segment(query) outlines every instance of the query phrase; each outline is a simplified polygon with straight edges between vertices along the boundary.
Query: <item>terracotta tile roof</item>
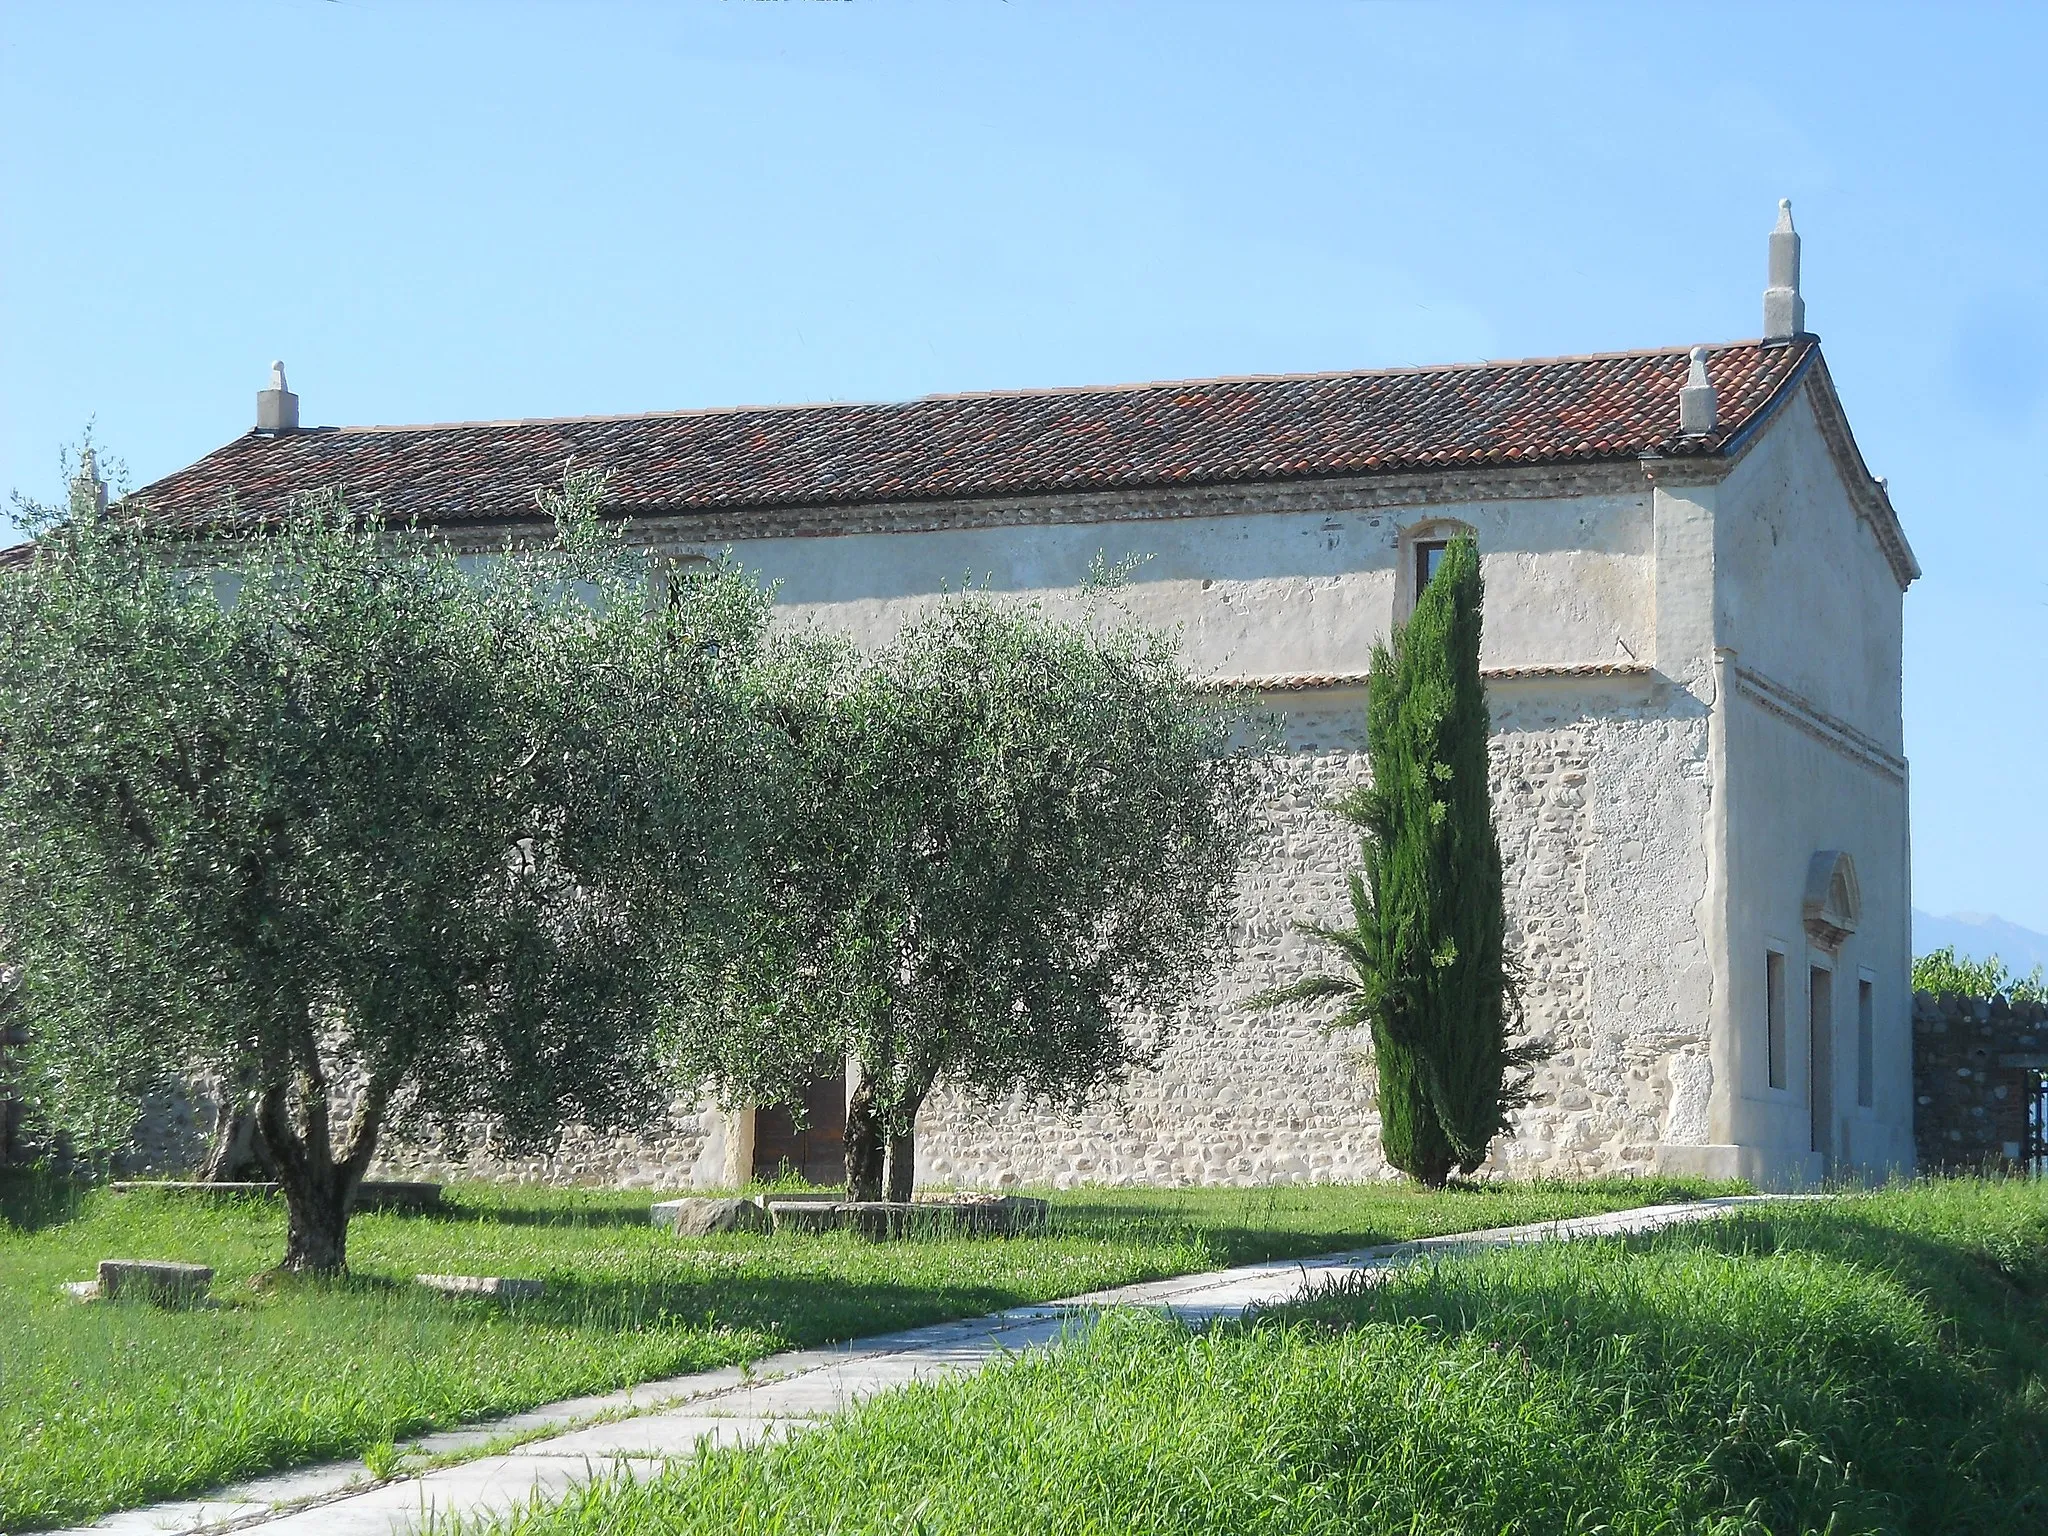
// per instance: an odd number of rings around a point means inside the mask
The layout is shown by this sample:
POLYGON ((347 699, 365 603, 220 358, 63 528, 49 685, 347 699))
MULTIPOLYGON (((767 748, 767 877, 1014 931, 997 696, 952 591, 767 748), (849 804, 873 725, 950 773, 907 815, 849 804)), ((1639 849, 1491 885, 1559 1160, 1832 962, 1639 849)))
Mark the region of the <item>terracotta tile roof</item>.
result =
POLYGON ((534 488, 558 481, 566 461, 612 474, 609 504, 626 513, 842 505, 1320 478, 1458 467, 1543 464, 1718 453, 1754 423, 1818 350, 1811 336, 1787 344, 1737 343, 1710 349, 1722 428, 1700 439, 1678 436, 1678 394, 1687 372, 1687 349, 1367 372, 1243 378, 1070 390, 933 396, 896 404, 832 404, 573 419, 395 427, 317 428, 284 435, 246 434, 139 493, 167 527, 206 524, 232 494, 244 515, 272 515, 295 493, 339 485, 355 504, 381 503, 389 516, 442 524, 520 519, 532 513, 534 488))

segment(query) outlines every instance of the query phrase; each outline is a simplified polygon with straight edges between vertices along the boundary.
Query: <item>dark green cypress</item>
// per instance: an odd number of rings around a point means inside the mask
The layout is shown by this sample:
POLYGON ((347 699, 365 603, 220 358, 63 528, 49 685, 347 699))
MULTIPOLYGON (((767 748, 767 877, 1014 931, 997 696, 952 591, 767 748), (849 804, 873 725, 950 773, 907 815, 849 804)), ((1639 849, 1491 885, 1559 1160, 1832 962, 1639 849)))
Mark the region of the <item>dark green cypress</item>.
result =
POLYGON ((1353 923, 1346 929, 1306 929, 1347 956, 1353 977, 1312 976, 1258 1000, 1265 1005, 1343 998, 1337 1025, 1369 1025, 1374 1044, 1385 1155, 1394 1166, 1427 1184, 1442 1184, 1454 1169, 1476 1170, 1523 1094, 1509 1075, 1535 1058, 1533 1048, 1511 1040, 1517 1005, 1505 940, 1502 862, 1489 797, 1487 746, 1490 724, 1479 667, 1483 586, 1472 540, 1452 541, 1407 624, 1373 654, 1366 736, 1373 781, 1337 807, 1361 829, 1363 869, 1351 882, 1353 923))
POLYGON ((1502 864, 1490 800, 1487 751, 1490 723, 1479 666, 1483 584, 1472 540, 1452 541, 1407 624, 1374 653, 1366 733, 1374 783, 1358 798, 1380 981, 1371 1020, 1379 1066, 1385 1150, 1391 1162, 1426 1183, 1441 1183, 1454 1166, 1471 1172, 1482 1164, 1493 1136, 1507 1127, 1508 1074, 1523 1054, 1510 1045, 1502 864))

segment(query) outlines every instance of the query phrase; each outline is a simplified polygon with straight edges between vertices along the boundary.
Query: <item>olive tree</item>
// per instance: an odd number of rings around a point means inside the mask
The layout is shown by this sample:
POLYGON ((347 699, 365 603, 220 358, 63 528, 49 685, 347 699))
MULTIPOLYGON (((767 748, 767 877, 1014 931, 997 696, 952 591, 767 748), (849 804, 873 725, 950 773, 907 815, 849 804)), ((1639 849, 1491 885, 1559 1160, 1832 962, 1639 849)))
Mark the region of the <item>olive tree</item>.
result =
POLYGON ((802 650, 770 691, 787 768, 803 785, 774 799, 790 809, 779 866, 793 871, 762 930, 786 964, 725 980, 725 1016, 700 1022, 677 1052, 686 1071, 725 1083, 733 1097, 787 1097, 791 1061, 858 1062, 845 1132, 848 1188, 858 1198, 911 1195, 917 1113, 940 1080, 992 1100, 1017 1093, 1069 1108, 1154 1062, 1173 1017, 1216 965, 1246 834, 1250 761, 1228 749, 1238 709, 1183 671, 1170 638, 1096 612, 1087 623, 1061 622, 1038 607, 967 593, 942 600, 883 650, 865 659, 818 642, 802 650))
POLYGON ((22 969, 30 1030, 21 1065, 37 1111, 85 1147, 118 1148, 147 1086, 196 1070, 244 1090, 289 1211, 282 1268, 340 1271, 353 1199, 394 1111, 457 1140, 480 1116, 509 1149, 545 1147, 567 1122, 612 1125, 659 1099, 646 1049, 692 940, 745 910, 750 718, 736 683, 765 626, 766 595, 719 567, 651 604, 649 564, 595 527, 596 482, 584 475, 549 500, 558 528, 551 546, 466 560, 416 529, 391 530, 328 499, 256 532, 230 524, 178 549, 115 509, 75 506, 0 583, 0 920, 22 969))

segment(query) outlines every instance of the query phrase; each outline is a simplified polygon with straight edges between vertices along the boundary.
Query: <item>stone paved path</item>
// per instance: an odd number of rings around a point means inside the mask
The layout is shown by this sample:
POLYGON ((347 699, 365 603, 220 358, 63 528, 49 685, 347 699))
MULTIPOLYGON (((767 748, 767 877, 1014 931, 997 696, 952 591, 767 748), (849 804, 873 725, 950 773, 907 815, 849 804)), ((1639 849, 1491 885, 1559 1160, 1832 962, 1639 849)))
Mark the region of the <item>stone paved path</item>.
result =
POLYGON ((644 1384, 616 1393, 557 1403, 519 1415, 410 1442, 427 1457, 482 1452, 454 1465, 377 1484, 356 1460, 281 1473, 189 1500, 125 1511, 64 1535, 166 1536, 233 1531, 262 1536, 387 1536, 417 1527, 428 1515, 499 1511, 624 1466, 644 1474, 706 1446, 749 1446, 800 1432, 876 1393, 919 1380, 971 1373, 1004 1354, 1051 1344, 1106 1308, 1129 1305, 1165 1309, 1199 1326, 1434 1254, 1536 1241, 1641 1232, 1716 1216, 1772 1196, 1716 1199, 1429 1239, 1136 1284, 1052 1303, 766 1358, 745 1371, 729 1368, 644 1384))

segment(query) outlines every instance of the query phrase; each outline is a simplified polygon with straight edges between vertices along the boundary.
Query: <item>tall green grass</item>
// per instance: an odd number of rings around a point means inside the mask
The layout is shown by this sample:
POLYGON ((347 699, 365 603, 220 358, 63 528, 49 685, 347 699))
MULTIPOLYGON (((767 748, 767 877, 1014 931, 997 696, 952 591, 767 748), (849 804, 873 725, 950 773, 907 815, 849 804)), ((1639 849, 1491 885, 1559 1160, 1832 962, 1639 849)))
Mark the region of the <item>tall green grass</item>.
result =
POLYGON ((1018 1358, 970 1381, 910 1388, 778 1449, 712 1456, 651 1481, 609 1482, 494 1524, 495 1536, 764 1536, 768 1533, 1060 1533, 1234 1536, 1649 1533, 1911 1532, 2011 1536, 2048 1530, 2048 1190, 2038 1184, 1951 1183, 1911 1187, 1622 1241, 1524 1248, 1456 1259, 1198 1336, 1156 1315, 1122 1314, 1067 1348, 1018 1358))
POLYGON ((362 1215, 351 1225, 351 1279, 252 1289, 248 1283, 282 1251, 282 1214, 273 1202, 198 1205, 155 1195, 87 1194, 18 1177, 0 1187, 0 1531, 65 1523, 293 1464, 354 1454, 426 1431, 663 1376, 758 1358, 768 1353, 1231 1263, 1647 1203, 1703 1188, 1652 1181, 1512 1186, 1426 1195, 1395 1185, 1274 1190, 1082 1191, 1056 1196, 1048 1232, 1016 1241, 935 1238, 877 1245, 852 1236, 679 1239, 646 1223, 647 1195, 464 1186, 442 1216, 362 1215), (60 1283, 89 1277, 103 1256, 187 1260, 215 1266, 214 1307, 171 1312, 131 1303, 82 1306, 60 1296, 60 1283), (407 1282, 420 1271, 539 1276, 549 1283, 543 1299, 511 1305, 430 1296, 407 1282))

